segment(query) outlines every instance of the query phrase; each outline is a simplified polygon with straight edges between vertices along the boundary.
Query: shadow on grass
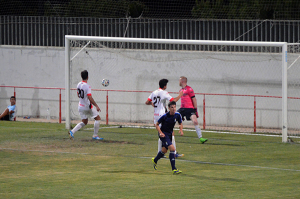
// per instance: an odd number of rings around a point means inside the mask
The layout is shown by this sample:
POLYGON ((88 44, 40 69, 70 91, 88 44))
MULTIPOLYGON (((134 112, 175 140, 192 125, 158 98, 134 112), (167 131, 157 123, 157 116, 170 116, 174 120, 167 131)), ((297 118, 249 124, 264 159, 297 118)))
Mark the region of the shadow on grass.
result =
POLYGON ((204 176, 192 175, 183 173, 181 174, 180 175, 188 177, 195 178, 203 180, 208 180, 219 181, 223 181, 238 182, 243 182, 242 180, 233 178, 222 178, 210 177, 204 176))
MULTIPOLYGON (((175 176, 177 176, 193 178, 201 180, 221 181, 234 182, 243 182, 242 180, 233 178, 223 178, 211 177, 196 175, 194 175, 182 173, 177 175, 175 176)), ((159 176, 163 175, 167 176, 174 175, 170 172, 158 172, 152 171, 154 172, 149 172, 149 170, 139 170, 131 171, 117 170, 113 170, 111 171, 105 171, 105 173, 118 174, 118 173, 139 174, 155 175, 159 175, 159 176)))
POLYGON ((209 142, 209 141, 203 144, 199 143, 186 142, 180 141, 176 141, 176 143, 192 144, 199 145, 203 145, 201 146, 208 145, 213 145, 228 146, 236 146, 234 147, 238 146, 236 147, 245 146, 243 145, 238 144, 224 143, 218 143, 214 142, 213 144, 213 142, 209 142))

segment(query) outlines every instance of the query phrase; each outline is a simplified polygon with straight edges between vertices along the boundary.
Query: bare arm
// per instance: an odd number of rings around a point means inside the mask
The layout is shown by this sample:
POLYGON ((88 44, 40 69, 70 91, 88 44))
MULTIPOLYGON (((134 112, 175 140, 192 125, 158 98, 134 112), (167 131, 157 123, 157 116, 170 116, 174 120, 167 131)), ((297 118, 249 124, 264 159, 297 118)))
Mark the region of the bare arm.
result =
POLYGON ((172 100, 176 102, 182 97, 183 94, 183 91, 180 91, 178 96, 177 97, 172 100))
POLYGON ((197 102, 196 97, 193 97, 192 100, 194 108, 197 109, 197 102))
POLYGON ((147 105, 152 105, 154 108, 153 102, 148 100, 144 103, 147 105))
POLYGON ((159 126, 159 124, 157 121, 156 125, 155 125, 160 137, 165 137, 165 136, 162 132, 159 126))
POLYGON ((95 101, 94 100, 92 96, 90 95, 89 94, 88 98, 91 103, 92 104, 96 107, 97 111, 101 111, 99 107, 95 101))
POLYGON ((184 133, 183 132, 183 124, 181 124, 183 123, 179 124, 179 133, 182 137, 184 133))

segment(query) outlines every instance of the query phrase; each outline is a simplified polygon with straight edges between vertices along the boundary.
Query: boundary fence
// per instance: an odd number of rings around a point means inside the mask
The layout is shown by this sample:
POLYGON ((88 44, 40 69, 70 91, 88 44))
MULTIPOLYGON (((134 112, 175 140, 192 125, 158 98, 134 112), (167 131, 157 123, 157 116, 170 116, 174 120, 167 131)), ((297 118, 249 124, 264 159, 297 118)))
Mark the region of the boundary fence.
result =
MULTIPOLYGON (((242 97, 246 97, 253 98, 253 132, 256 132, 257 128, 256 122, 257 104, 257 98, 282 98, 281 96, 277 96, 257 95, 250 95, 228 94, 224 94, 202 93, 195 93, 195 95, 201 95, 203 98, 202 106, 203 108, 203 115, 202 119, 203 123, 203 129, 205 130, 207 125, 206 124, 206 105, 207 101, 206 96, 229 96, 242 97)), ((62 91, 65 91, 65 88, 45 87, 37 87, 15 86, 8 86, 0 85, 0 88, 12 88, 13 90, 13 95, 17 97, 18 91, 17 93, 17 89, 34 89, 53 90, 57 90, 59 91, 59 95, 57 97, 58 102, 59 102, 57 106, 59 111, 57 116, 59 119, 59 123, 63 122, 62 121, 62 91)), ((105 92, 106 94, 106 111, 105 113, 106 117, 105 122, 106 120, 106 125, 109 125, 109 93, 112 92, 118 92, 139 93, 150 93, 153 91, 146 91, 124 90, 119 90, 99 89, 92 89, 93 92, 105 92)), ((288 97, 288 99, 294 99, 299 100, 300 98, 298 97, 288 97)), ((175 92, 168 92, 172 94, 178 94, 175 92)), ((74 87, 72 90, 76 90, 74 87)))
POLYGON ((66 18, 56 17, 6 16, 0 16, 0 45, 50 46, 63 47, 65 40, 65 35, 95 36, 112 37, 148 38, 167 39, 206 40, 241 41, 262 41, 277 42, 300 43, 300 20, 207 20, 196 20, 152 19, 100 18, 78 17, 79 18, 64 17, 66 18))

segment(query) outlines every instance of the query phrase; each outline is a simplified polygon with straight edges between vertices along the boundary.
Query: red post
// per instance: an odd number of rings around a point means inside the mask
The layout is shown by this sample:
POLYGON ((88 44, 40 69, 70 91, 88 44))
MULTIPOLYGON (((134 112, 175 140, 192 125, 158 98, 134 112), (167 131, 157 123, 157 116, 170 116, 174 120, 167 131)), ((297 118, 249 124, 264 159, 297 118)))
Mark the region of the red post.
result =
POLYGON ((206 126, 205 113, 205 96, 204 94, 203 103, 203 128, 204 130, 206 126))
MULTIPOLYGON (((15 86, 14 89, 14 97, 16 98, 15 86)), ((14 121, 16 121, 16 117, 15 116, 14 121)))
POLYGON ((108 125, 108 92, 107 90, 106 101, 106 125, 108 125))
POLYGON ((256 132, 256 97, 254 97, 254 132, 256 132))
POLYGON ((59 123, 61 123, 61 90, 60 88, 59 101, 59 123))

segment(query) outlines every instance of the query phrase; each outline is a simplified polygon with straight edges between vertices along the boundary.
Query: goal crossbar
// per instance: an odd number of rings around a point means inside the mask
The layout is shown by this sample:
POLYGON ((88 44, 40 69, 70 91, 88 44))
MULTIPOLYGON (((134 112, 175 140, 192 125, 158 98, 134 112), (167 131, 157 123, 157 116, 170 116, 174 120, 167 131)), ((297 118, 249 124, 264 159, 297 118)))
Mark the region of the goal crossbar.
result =
POLYGON ((238 46, 256 46, 261 47, 265 46, 270 47, 281 47, 282 61, 282 142, 287 142, 287 131, 288 127, 287 118, 287 42, 263 42, 241 41, 224 41, 202 40, 193 40, 171 39, 160 39, 138 38, 110 37, 84 36, 65 35, 65 86, 66 92, 65 96, 66 102, 65 108, 66 124, 66 128, 70 130, 70 67, 70 41, 73 40, 97 41, 108 42, 128 42, 132 43, 165 44, 176 44, 199 45, 215 45, 238 46))

